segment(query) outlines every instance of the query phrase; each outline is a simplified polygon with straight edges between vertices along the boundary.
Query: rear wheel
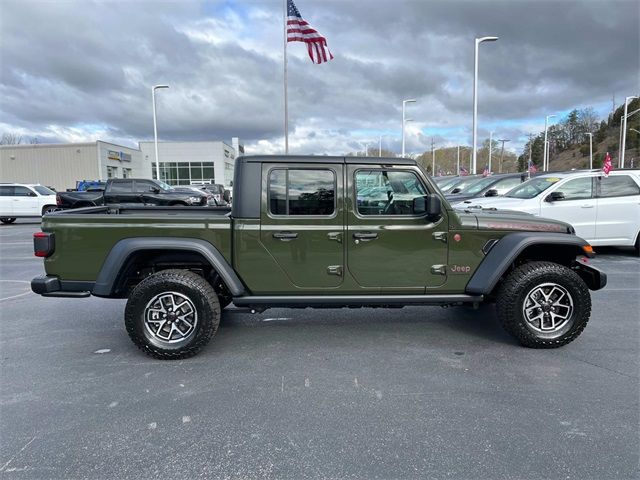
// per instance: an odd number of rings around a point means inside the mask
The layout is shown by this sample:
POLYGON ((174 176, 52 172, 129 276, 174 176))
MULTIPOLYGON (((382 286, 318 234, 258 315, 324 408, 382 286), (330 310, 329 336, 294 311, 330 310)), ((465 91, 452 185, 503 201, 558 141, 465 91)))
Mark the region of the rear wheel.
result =
POLYGON ((200 276, 187 270, 165 270, 148 277, 137 285, 131 293, 125 309, 125 323, 128 334, 134 343, 148 355, 161 359, 179 359, 193 356, 208 343, 217 330, 220 322, 220 307, 216 293, 208 282, 200 276))
POLYGON ((531 262, 517 268, 506 277, 497 294, 496 305, 497 316, 502 326, 524 346, 535 348, 555 348, 568 344, 580 335, 589 320, 591 309, 591 300, 587 285, 574 271, 561 265, 549 262, 531 262))
POLYGON ((0 218, 0 222, 1 222, 4 224, 10 224, 15 222, 16 220, 16 218, 0 218))

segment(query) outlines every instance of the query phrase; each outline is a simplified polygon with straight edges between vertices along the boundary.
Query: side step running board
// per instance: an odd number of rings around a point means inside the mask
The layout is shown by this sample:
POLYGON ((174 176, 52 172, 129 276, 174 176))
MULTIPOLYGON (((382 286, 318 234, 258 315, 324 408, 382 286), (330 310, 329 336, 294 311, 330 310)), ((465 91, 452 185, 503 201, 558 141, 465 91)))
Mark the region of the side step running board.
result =
POLYGON ((321 307, 352 307, 426 305, 447 305, 469 303, 479 303, 483 301, 483 295, 476 296, 461 294, 441 294, 437 295, 339 295, 281 296, 252 296, 234 297, 233 302, 236 306, 261 307, 321 307))

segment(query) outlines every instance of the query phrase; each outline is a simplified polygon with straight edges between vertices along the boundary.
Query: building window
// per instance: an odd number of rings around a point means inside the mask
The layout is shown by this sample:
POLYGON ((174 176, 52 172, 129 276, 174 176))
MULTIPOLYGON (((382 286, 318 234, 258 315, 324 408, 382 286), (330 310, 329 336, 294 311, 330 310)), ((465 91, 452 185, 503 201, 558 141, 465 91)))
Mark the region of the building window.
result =
POLYGON ((123 168, 123 174, 122 178, 131 178, 132 174, 132 169, 130 168, 123 168))
MULTIPOLYGON (((159 167, 161 180, 171 185, 188 185, 192 183, 215 183, 215 179, 214 162, 160 162, 159 167)), ((155 163, 152 163, 152 178, 156 179, 156 172, 155 163)))
POLYGON ((113 178, 117 178, 117 167, 109 166, 107 166, 107 178, 109 179, 113 178))

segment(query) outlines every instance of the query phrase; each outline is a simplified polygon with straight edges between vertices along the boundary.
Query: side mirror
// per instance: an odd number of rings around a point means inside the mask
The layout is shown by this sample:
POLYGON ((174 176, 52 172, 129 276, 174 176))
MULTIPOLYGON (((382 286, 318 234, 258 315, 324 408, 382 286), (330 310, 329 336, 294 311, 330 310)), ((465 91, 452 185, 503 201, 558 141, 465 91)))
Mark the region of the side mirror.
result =
POLYGON ((485 193, 485 197, 491 197, 498 196, 498 191, 495 189, 490 189, 485 193))
POLYGON ((425 214, 429 217, 437 217, 441 215, 441 211, 442 207, 440 197, 434 194, 430 194, 426 196, 417 197, 413 199, 413 213, 416 215, 421 215, 425 214))
POLYGON ((555 191, 557 192, 553 192, 546 197, 545 201, 549 202, 560 201, 558 200, 563 200, 565 197, 564 193, 560 191, 555 191))
POLYGON ((223 198, 228 204, 230 201, 230 191, 228 190, 224 190, 223 194, 223 198))

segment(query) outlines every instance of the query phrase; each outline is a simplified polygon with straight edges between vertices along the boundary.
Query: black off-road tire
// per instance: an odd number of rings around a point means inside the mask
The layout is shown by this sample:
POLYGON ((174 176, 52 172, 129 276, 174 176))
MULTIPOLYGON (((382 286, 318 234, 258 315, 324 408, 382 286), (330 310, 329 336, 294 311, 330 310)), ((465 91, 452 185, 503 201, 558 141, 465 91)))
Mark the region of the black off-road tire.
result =
POLYGON ((572 342, 581 334, 588 322, 591 311, 591 300, 589 290, 584 281, 572 270, 564 266, 551 262, 537 261, 524 264, 511 272, 504 280, 500 287, 496 296, 496 311, 498 319, 505 330, 519 341, 522 345, 532 348, 557 348, 572 342), (556 331, 550 332, 541 332, 525 319, 523 308, 528 295, 537 287, 546 284, 555 284, 566 290, 572 301, 573 309, 564 325, 556 331))
MULTIPOLYGON (((195 273, 185 270, 172 269, 162 271, 146 278, 135 287, 131 293, 125 309, 125 325, 131 340, 146 354, 159 359, 181 359, 193 356, 210 341, 217 331, 220 321, 220 307, 217 296, 212 286, 203 278, 195 273), (171 302, 177 298, 181 301, 187 299, 186 305, 174 311, 182 313, 195 311, 196 317, 189 313, 181 318, 195 324, 190 330, 176 313, 168 319, 169 326, 161 323, 171 312, 171 302), (164 329, 171 327, 168 337, 172 340, 162 339, 153 331, 162 324, 164 329), (180 334, 173 333, 172 319, 176 329, 181 325, 187 335, 180 339, 180 334), (158 305, 166 310, 163 314, 153 307, 158 305), (159 320, 147 321, 153 315, 159 315, 159 320)), ((167 336, 165 329, 159 334, 167 336)))
POLYGON ((16 220, 16 218, 0 218, 0 221, 4 224, 10 224, 15 222, 16 220))

